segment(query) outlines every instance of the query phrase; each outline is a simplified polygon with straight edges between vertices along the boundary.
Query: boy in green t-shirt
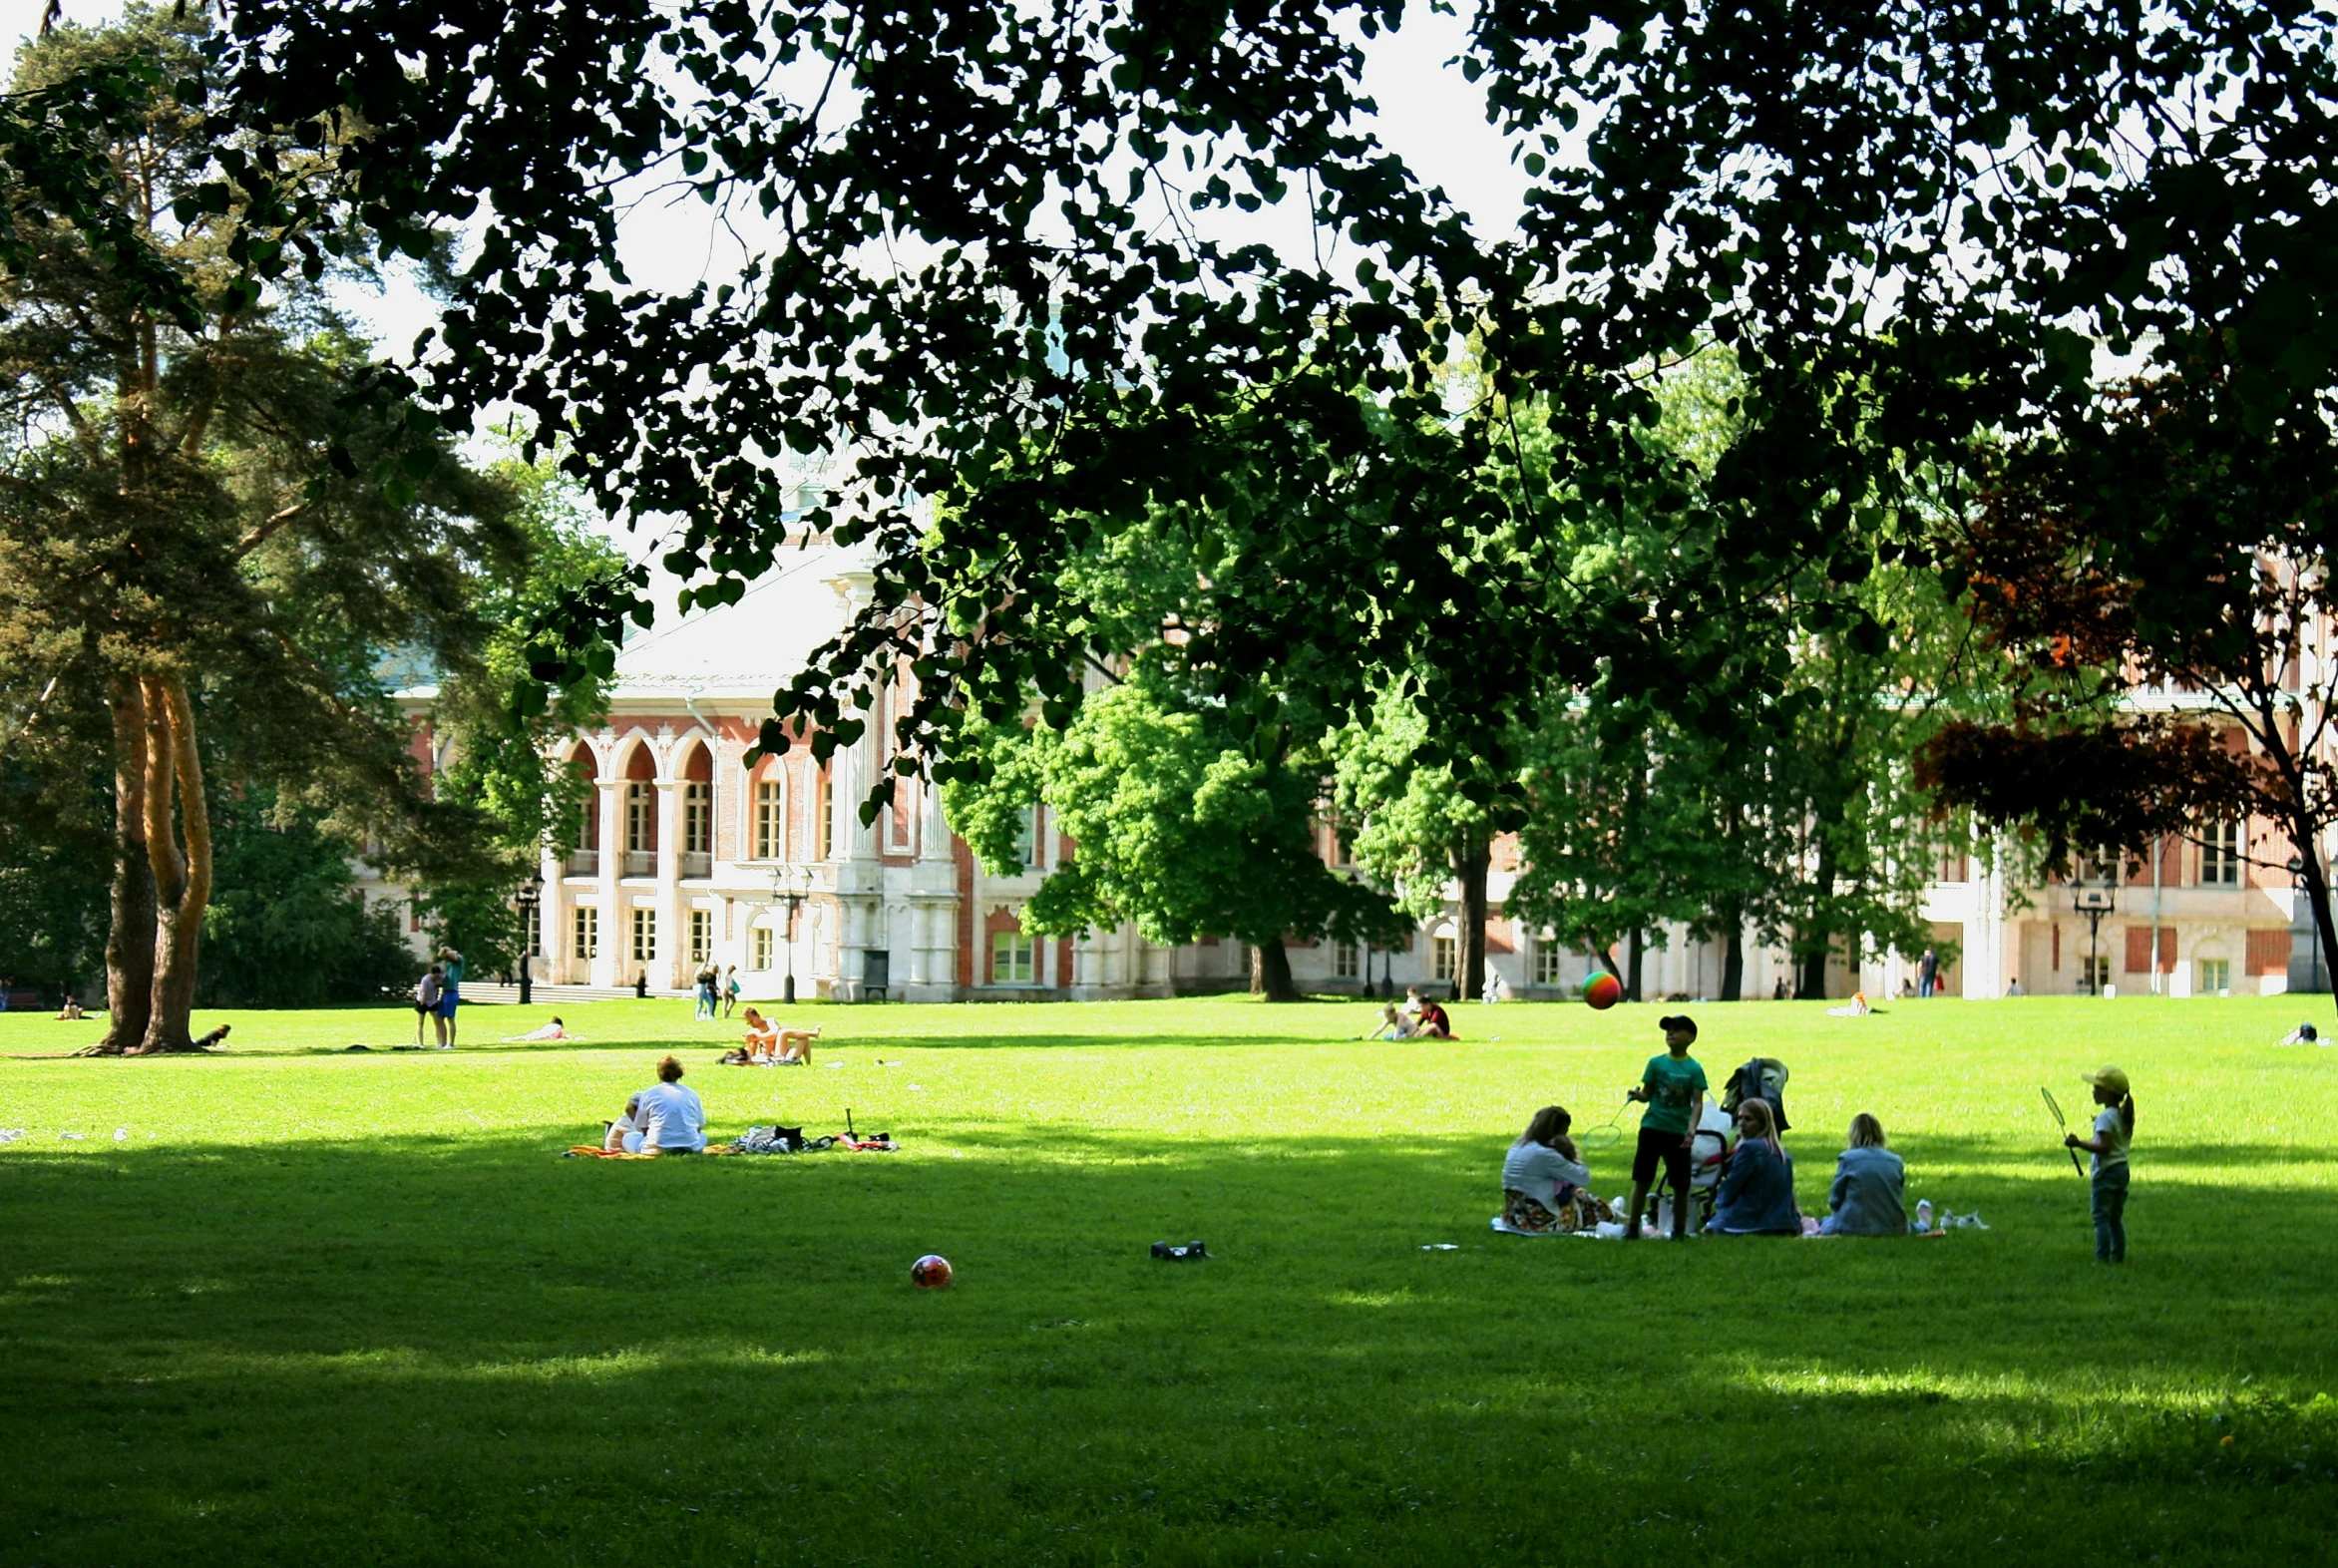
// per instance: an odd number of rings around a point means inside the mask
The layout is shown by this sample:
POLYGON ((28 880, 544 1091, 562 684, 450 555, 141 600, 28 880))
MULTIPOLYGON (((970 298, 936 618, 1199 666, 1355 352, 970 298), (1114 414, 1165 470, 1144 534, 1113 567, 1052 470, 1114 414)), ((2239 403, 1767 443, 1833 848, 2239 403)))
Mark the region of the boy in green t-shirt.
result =
POLYGON ((1638 1239, 1652 1181, 1661 1162, 1674 1193, 1673 1238, 1686 1239, 1692 1144, 1708 1085, 1703 1067, 1687 1053, 1697 1037, 1697 1026, 1688 1015, 1668 1015, 1659 1020, 1665 1034, 1668 1053, 1650 1058, 1640 1084, 1628 1091, 1628 1098, 1647 1103, 1632 1166, 1633 1189, 1625 1239, 1638 1239))

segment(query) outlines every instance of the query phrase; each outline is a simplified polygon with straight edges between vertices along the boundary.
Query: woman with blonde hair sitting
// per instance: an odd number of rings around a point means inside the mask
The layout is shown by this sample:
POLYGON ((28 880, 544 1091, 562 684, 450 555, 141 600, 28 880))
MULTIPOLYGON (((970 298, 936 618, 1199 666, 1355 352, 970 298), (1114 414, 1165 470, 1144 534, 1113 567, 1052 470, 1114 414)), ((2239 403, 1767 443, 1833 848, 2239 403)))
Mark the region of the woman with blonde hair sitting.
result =
POLYGON ((743 1015, 748 1027, 745 1036, 745 1061, 752 1062, 759 1058, 771 1064, 809 1064, 810 1044, 820 1033, 819 1029, 782 1028, 769 1021, 754 1006, 748 1006, 743 1015))
POLYGON ((1875 1115, 1861 1111, 1850 1122, 1847 1148, 1838 1158, 1837 1170, 1828 1195, 1830 1212, 1821 1223, 1820 1234, 1854 1236, 1899 1236, 1909 1231, 1904 1204, 1904 1161, 1887 1148, 1884 1131, 1875 1115))
POLYGON ((1531 1234, 1569 1233, 1587 1230, 1613 1217, 1608 1205, 1589 1192, 1590 1175, 1568 1133, 1572 1118, 1565 1108, 1554 1105, 1540 1109, 1505 1155, 1503 1167, 1504 1202, 1502 1220, 1504 1229, 1531 1234))
POLYGON ((1737 1113, 1741 1138, 1730 1155, 1719 1186, 1713 1219, 1706 1229, 1707 1234, 1748 1235, 1800 1235, 1802 1226, 1794 1203, 1792 1163, 1779 1141, 1772 1107, 1766 1100, 1756 1097, 1743 1099, 1737 1113))

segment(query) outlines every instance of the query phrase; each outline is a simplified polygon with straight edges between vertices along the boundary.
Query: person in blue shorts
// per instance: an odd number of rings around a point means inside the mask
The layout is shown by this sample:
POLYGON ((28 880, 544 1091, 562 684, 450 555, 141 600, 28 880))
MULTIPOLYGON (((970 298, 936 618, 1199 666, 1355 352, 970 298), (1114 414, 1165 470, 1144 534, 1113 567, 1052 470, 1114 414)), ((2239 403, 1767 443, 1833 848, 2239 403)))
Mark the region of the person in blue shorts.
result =
POLYGON ((466 970, 462 955, 450 947, 441 952, 441 966, 444 975, 442 990, 438 1000, 437 1015, 438 1049, 453 1049, 456 1043, 457 1027, 457 1011, 460 1001, 459 990, 466 970))
POLYGON ((1641 1083, 1628 1091, 1628 1098, 1647 1103, 1632 1166, 1633 1188, 1625 1235, 1627 1240, 1640 1238, 1649 1191, 1661 1164, 1675 1197, 1671 1232, 1675 1240, 1687 1237, 1692 1146, 1708 1087, 1705 1070, 1688 1052, 1697 1038, 1697 1024, 1685 1014, 1661 1017, 1667 1051, 1649 1059, 1641 1083))

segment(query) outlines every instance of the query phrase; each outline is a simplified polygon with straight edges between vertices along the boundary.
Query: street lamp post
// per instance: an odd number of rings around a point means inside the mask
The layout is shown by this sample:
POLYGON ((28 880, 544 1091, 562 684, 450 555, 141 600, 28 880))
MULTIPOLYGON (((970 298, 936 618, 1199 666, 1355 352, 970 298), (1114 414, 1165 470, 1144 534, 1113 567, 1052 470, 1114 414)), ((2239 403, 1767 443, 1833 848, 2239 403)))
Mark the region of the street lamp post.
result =
POLYGON ((796 917, 809 891, 810 875, 805 869, 786 863, 773 871, 774 902, 786 907, 786 923, 783 936, 787 952, 783 998, 786 1004, 792 1006, 796 1001, 796 981, 793 972, 793 957, 796 917))
POLYGON ((513 898, 522 916, 523 939, 519 980, 519 1003, 524 1007, 532 1004, 532 975, 531 962, 537 938, 537 914, 541 905, 543 882, 540 870, 532 872, 530 880, 521 886, 513 898))
POLYGON ((2090 936, 2088 981, 2088 994, 2100 994, 2099 931, 2102 920, 2116 908, 2116 859, 2108 881, 2101 885, 2090 885, 2083 876, 2073 889, 2073 911, 2087 916, 2090 936))

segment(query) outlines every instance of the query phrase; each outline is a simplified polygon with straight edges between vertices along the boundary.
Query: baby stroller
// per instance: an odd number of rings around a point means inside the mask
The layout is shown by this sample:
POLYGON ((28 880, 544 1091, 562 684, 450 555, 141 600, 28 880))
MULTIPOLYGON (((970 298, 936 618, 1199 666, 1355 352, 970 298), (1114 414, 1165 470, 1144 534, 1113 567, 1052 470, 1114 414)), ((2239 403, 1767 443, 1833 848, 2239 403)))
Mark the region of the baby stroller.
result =
MULTIPOLYGON (((1731 1116, 1709 1102, 1705 1106, 1691 1148, 1690 1191, 1687 1198, 1695 1221, 1693 1229, 1702 1230, 1712 1219, 1720 1180, 1732 1145, 1734 1122, 1731 1116)), ((1650 1196, 1646 1223, 1660 1231, 1669 1231, 1673 1203, 1677 1200, 1669 1176, 1661 1176, 1650 1196)))
POLYGON ((1790 1128, 1782 1096, 1788 1079, 1788 1070, 1783 1062, 1773 1058, 1754 1058, 1733 1071, 1725 1086, 1722 1101, 1722 1110, 1733 1118, 1746 1098, 1760 1098, 1766 1101, 1774 1114, 1776 1129, 1781 1135, 1790 1128))

